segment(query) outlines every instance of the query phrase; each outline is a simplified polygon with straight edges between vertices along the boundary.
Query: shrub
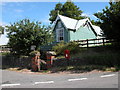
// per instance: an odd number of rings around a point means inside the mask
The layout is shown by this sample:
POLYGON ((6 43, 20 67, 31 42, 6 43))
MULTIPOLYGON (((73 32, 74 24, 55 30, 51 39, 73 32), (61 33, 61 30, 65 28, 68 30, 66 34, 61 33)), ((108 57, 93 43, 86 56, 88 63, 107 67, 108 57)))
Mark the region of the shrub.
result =
POLYGON ((71 54, 77 53, 80 52, 81 48, 80 48, 78 43, 76 42, 69 42, 71 43, 67 43, 65 49, 66 49, 70 50, 71 54))
POLYGON ((68 51, 69 49, 71 54, 72 54, 80 52, 81 48, 80 48, 78 43, 76 42, 71 42, 67 43, 61 42, 59 43, 55 46, 51 47, 53 48, 51 49, 55 51, 57 55, 63 55, 64 54, 64 50, 68 49, 68 51))
POLYGON ((41 54, 40 53, 39 51, 33 51, 28 54, 32 57, 33 57, 37 54, 41 54))

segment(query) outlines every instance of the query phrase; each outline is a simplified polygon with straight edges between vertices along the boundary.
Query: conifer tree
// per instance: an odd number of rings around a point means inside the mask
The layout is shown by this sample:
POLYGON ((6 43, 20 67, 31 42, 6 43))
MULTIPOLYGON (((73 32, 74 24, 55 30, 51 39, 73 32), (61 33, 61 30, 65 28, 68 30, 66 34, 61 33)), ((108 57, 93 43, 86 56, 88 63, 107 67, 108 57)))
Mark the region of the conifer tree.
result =
POLYGON ((58 14, 59 11, 59 14, 65 16, 79 20, 79 19, 83 19, 85 17, 81 16, 82 12, 82 10, 80 10, 80 8, 75 5, 71 0, 66 0, 68 1, 63 4, 61 3, 56 4, 55 8, 52 10, 51 9, 49 16, 50 14, 50 18, 49 19, 51 22, 52 24, 54 22, 58 14))

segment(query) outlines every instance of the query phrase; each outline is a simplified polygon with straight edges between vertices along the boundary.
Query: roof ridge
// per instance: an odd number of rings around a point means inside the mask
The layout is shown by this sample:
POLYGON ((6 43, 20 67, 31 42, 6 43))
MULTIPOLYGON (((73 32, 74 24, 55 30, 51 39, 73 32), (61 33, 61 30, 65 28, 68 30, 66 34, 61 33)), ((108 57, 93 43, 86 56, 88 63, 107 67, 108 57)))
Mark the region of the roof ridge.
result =
POLYGON ((60 16, 71 19, 76 20, 78 19, 71 18, 66 16, 61 15, 57 15, 60 16))

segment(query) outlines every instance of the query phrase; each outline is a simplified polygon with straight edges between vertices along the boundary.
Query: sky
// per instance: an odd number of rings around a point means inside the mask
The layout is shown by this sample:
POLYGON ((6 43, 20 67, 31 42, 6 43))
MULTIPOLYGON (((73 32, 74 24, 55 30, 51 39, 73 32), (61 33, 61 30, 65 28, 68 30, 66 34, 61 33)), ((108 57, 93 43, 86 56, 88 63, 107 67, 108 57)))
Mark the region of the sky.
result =
MULTIPOLYGON (((0 25, 4 26, 6 25, 10 25, 8 24, 13 23, 26 18, 31 20, 32 21, 38 21, 42 22, 43 25, 49 25, 50 23, 49 19, 49 15, 50 11, 54 9, 55 5, 59 2, 3 2, 1 3, 0 4, 0 13, 1 11, 0 18, 1 16, 0 21, 0 25)), ((105 7, 105 6, 109 6, 109 3, 107 2, 75 2, 73 3, 79 7, 81 8, 79 9, 83 11, 82 15, 85 16, 83 15, 90 17, 90 19, 97 20, 97 19, 93 14, 97 12, 101 12, 105 7)), ((0 37, 0 45, 3 45, 7 44, 7 43, 9 39, 5 37, 7 36, 6 31, 5 34, 0 37)), ((60 2, 63 3, 65 2, 60 2)))

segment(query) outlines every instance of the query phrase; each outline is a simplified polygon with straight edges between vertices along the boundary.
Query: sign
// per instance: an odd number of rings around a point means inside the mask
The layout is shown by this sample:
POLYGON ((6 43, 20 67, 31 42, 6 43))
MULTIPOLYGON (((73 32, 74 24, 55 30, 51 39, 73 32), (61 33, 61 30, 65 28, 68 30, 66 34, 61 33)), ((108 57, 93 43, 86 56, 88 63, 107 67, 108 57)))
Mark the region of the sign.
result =
POLYGON ((36 46, 34 45, 32 45, 31 48, 31 50, 35 50, 36 46))

